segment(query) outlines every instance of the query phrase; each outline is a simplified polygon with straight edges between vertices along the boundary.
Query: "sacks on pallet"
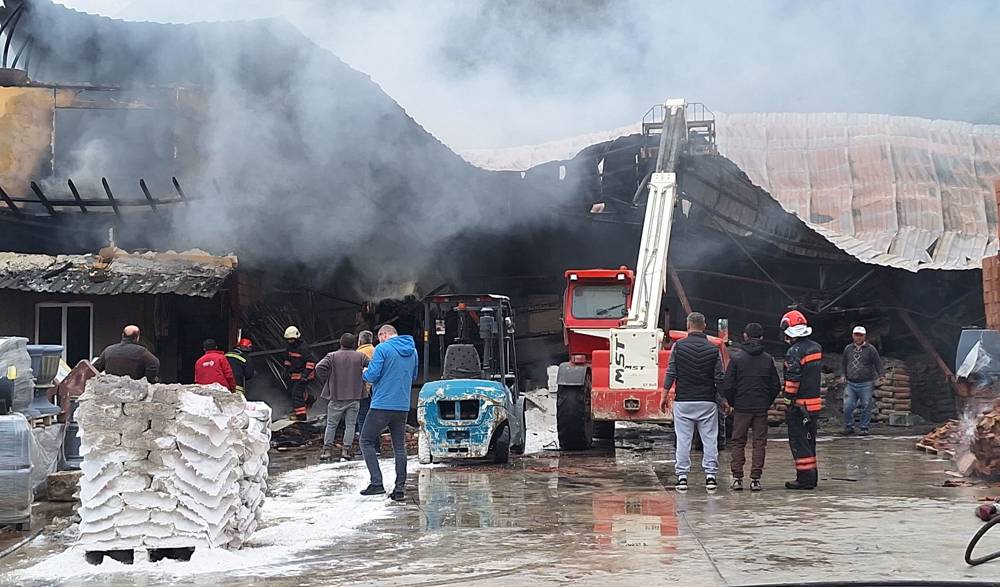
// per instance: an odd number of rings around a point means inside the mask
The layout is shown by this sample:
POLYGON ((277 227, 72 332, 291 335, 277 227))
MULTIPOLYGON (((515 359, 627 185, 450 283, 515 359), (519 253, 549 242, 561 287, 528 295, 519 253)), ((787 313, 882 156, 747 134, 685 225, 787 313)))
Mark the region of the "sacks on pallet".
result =
POLYGON ((883 368, 884 372, 881 384, 876 386, 874 392, 875 409, 873 411, 873 420, 882 421, 888 420, 890 414, 894 412, 910 412, 912 407, 909 369, 903 361, 892 358, 883 358, 883 368))
POLYGON ((34 381, 31 366, 31 358, 27 351, 28 338, 20 337, 0 337, 0 375, 6 373, 8 367, 13 366, 17 369, 11 411, 22 412, 30 412, 30 406, 32 402, 34 391, 34 381))
POLYGON ((75 416, 80 427, 83 478, 80 484, 80 542, 90 550, 190 547, 239 548, 256 528, 266 489, 267 454, 270 444, 270 408, 260 402, 246 402, 242 395, 232 394, 220 386, 150 384, 123 377, 101 375, 89 380, 75 416))

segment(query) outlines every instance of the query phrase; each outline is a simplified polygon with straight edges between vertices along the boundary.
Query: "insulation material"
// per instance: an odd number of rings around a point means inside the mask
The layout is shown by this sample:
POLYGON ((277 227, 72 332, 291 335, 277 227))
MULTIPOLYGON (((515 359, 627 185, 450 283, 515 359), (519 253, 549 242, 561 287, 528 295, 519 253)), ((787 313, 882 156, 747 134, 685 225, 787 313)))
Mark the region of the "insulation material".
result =
POLYGON ((31 366, 31 359, 26 348, 29 339, 21 337, 6 337, 0 339, 0 376, 5 376, 8 367, 13 366, 17 369, 12 406, 12 411, 23 412, 29 411, 33 399, 34 389, 34 381, 31 366))
POLYGON ((266 489, 271 410, 265 403, 246 401, 242 395, 230 393, 219 386, 153 384, 110 375, 100 375, 88 381, 76 413, 81 438, 80 541, 88 550, 194 547, 238 549, 257 528, 266 489))

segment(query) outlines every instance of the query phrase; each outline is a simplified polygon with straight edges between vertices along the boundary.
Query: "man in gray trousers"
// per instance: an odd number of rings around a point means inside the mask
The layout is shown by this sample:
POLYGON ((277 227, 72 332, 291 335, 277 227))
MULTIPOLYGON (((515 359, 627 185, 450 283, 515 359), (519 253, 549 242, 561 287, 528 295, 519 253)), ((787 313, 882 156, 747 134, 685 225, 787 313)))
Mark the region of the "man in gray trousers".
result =
MULTIPOLYGON (((720 351, 705 335, 706 320, 704 314, 693 312, 687 316, 688 336, 673 345, 668 363, 660 409, 666 412, 669 402, 668 397, 669 389, 676 383, 675 397, 673 407, 674 428, 677 442, 675 471, 678 478, 676 486, 677 491, 686 491, 688 487, 688 476, 691 465, 690 453, 693 435, 698 430, 704 447, 702 464, 706 477, 706 490, 717 490, 718 454, 719 398, 718 389, 724 378, 724 373, 720 351)), ((728 411, 728 407, 723 400, 723 409, 728 411)))
POLYGON ((346 333, 341 336, 339 349, 326 355, 316 366, 316 376, 323 386, 320 398, 328 400, 327 417, 323 449, 320 455, 320 460, 329 460, 333 458, 333 446, 336 432, 342 417, 345 421, 345 431, 340 459, 344 461, 353 459, 353 446, 360 401, 364 394, 363 371, 369 362, 367 356, 356 350, 357 338, 352 334, 346 333))

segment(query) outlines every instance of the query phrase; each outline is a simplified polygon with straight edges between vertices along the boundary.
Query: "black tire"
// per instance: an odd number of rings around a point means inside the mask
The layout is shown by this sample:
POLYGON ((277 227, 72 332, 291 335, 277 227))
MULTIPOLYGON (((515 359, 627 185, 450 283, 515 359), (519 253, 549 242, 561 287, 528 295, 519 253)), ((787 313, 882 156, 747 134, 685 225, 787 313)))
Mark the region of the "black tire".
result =
POLYGON ((602 440, 613 440, 615 433, 615 421, 598 421, 594 423, 594 438, 602 440))
POLYGON ((497 431, 494 436, 492 455, 493 462, 497 464, 504 464, 509 462, 511 449, 510 444, 510 430, 509 425, 505 423, 500 430, 497 431))
POLYGON ((590 378, 589 374, 583 386, 559 386, 557 392, 557 400, 556 413, 558 438, 561 450, 586 450, 592 448, 594 428, 590 407, 590 378))
POLYGON ((516 455, 522 455, 524 454, 527 437, 526 422, 526 418, 524 413, 522 410, 521 419, 521 424, 523 432, 523 440, 521 444, 517 445, 511 447, 511 452, 516 455))

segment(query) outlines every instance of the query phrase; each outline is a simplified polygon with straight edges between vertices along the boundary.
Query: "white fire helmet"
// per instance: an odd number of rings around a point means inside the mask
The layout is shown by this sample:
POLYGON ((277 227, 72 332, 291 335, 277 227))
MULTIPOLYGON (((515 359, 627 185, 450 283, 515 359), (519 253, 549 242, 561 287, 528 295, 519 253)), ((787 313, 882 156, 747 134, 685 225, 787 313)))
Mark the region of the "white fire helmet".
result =
POLYGON ((294 326, 288 326, 284 332, 284 339, 299 339, 301 336, 299 330, 294 326))

